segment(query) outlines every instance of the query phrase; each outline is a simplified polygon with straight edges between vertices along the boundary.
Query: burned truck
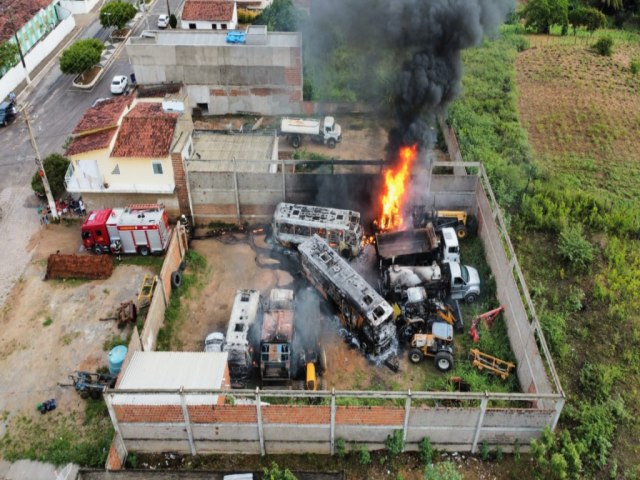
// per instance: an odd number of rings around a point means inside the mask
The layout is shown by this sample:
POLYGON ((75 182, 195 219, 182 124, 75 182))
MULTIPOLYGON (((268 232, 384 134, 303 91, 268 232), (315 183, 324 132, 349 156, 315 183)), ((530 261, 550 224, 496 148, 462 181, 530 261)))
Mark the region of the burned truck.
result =
POLYGON ((231 386, 235 388, 245 388, 247 379, 251 376, 253 369, 253 346, 258 333, 259 321, 261 314, 261 305, 259 292, 255 290, 237 290, 226 335, 226 342, 224 346, 224 351, 228 352, 228 364, 231 386))
POLYGON ((315 235, 299 246, 303 274, 326 299, 330 299, 337 305, 341 322, 347 331, 356 338, 361 349, 367 354, 375 357, 389 355, 392 350, 396 332, 394 312, 390 304, 383 298, 336 252, 319 236, 315 235))
POLYGON ((292 349, 294 333, 294 291, 287 289, 271 289, 269 301, 263 316, 260 344, 260 373, 263 388, 288 386, 292 376, 292 349))
POLYGON ((458 239, 453 228, 444 228, 438 231, 429 222, 424 228, 376 233, 375 238, 376 251, 381 269, 393 264, 410 265, 423 265, 430 264, 434 261, 451 262, 460 262, 460 253, 458 239))

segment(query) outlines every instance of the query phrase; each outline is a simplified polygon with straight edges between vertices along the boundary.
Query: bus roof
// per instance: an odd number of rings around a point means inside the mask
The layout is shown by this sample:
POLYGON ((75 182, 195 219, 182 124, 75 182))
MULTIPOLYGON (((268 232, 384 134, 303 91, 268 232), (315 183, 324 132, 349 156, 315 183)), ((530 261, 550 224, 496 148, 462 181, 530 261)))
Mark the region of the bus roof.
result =
POLYGON ((277 204, 274 214, 274 221, 277 223, 291 221, 297 225, 301 225, 311 227, 345 229, 354 229, 360 224, 360 213, 356 211, 298 204, 284 203, 277 204))

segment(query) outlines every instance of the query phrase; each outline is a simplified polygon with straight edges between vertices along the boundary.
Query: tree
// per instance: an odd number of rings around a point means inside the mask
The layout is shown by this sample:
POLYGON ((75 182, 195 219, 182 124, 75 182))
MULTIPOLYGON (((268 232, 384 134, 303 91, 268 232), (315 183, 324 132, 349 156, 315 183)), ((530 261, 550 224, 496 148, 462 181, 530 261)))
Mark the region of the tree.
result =
POLYGON ((254 24, 261 25, 267 25, 269 31, 280 31, 284 32, 291 31, 296 31, 298 22, 298 16, 291 0, 273 0, 272 4, 263 10, 261 14, 256 18, 254 24))
POLYGON ((0 72, 7 70, 12 67, 17 63, 19 54, 18 46, 14 43, 8 41, 0 44, 0 72))
POLYGON ((104 46, 102 42, 96 39, 83 39, 77 41, 68 48, 64 50, 60 58, 60 69, 65 74, 79 74, 84 72, 98 63, 100 59, 104 46))
POLYGON ((591 33, 600 28, 604 28, 606 25, 606 18, 604 14, 595 8, 587 7, 580 7, 569 12, 569 23, 573 26, 574 36, 578 27, 584 27, 591 33))
POLYGON ((298 480, 288 469, 280 470, 279 466, 274 462, 272 462, 270 468, 263 468, 263 480, 298 480))
MULTIPOLYGON (((58 198, 66 191, 65 182, 64 182, 66 173, 70 162, 68 158, 56 153, 57 154, 52 154, 45 158, 43 162, 45 171, 49 182, 53 197, 58 198)), ((45 192, 41 177, 38 171, 32 176, 31 186, 35 193, 40 196, 44 196, 45 192)))
POLYGON ((111 1, 101 8, 99 16, 101 25, 106 28, 115 27, 118 29, 123 29, 128 22, 134 18, 137 12, 136 8, 130 3, 118 1, 111 1))
POLYGON ((177 25, 177 19, 175 15, 173 14, 171 14, 169 18, 169 24, 172 29, 175 29, 177 25))
POLYGON ((519 11, 520 18, 524 19, 527 28, 531 28, 538 33, 548 34, 552 25, 562 25, 564 30, 568 24, 568 0, 529 0, 519 11))

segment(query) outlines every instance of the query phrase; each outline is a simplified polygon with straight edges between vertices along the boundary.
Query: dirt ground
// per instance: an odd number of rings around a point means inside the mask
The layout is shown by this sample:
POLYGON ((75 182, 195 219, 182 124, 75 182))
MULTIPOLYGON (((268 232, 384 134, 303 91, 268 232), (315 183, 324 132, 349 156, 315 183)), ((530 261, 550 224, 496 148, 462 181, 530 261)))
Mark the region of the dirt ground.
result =
MULTIPOLYGON (((394 373, 386 367, 373 364, 361 355, 358 350, 350 347, 338 335, 338 320, 329 309, 328 303, 316 293, 298 273, 297 255, 279 246, 274 246, 264 233, 254 235, 250 231, 245 234, 228 234, 219 238, 193 241, 192 248, 207 258, 210 269, 202 291, 187 301, 188 319, 175 342, 185 351, 202 351, 205 336, 214 331, 226 332, 236 289, 256 289, 260 291, 263 299, 267 298, 271 289, 277 287, 294 288, 299 298, 304 294, 304 302, 318 304, 313 310, 322 316, 321 341, 326 353, 328 367, 324 377, 327 387, 348 390, 359 389, 398 390, 415 389, 422 385, 428 375, 437 375, 436 371, 428 361, 419 366, 410 365, 405 355, 399 355, 401 373, 394 373)), ((372 246, 371 251, 367 252, 352 265, 360 271, 370 270, 370 261, 374 256, 372 246)))
POLYGON ((36 403, 55 397, 60 413, 77 412, 82 417, 84 402, 72 388, 58 386, 59 382, 68 383, 67 375, 76 370, 92 371, 108 363, 107 352, 103 350, 103 342, 121 333, 114 322, 100 322, 98 318, 108 316, 119 303, 134 299, 144 274, 151 272, 150 268, 130 265, 117 266, 110 279, 97 281, 59 280, 43 281, 46 268, 46 260, 51 253, 76 253, 80 245, 79 225, 51 225, 41 228, 31 239, 27 249, 33 253, 31 261, 9 295, 0 314, 0 389, 0 437, 4 434, 8 422, 16 415, 41 416, 36 410, 36 403))

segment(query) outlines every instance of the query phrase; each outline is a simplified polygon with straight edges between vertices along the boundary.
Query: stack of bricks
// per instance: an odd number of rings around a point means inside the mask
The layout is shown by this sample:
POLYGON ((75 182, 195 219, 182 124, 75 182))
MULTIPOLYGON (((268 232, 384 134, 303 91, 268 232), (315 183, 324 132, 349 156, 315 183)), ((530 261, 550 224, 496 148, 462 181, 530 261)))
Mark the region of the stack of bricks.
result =
POLYGON ((51 255, 48 260, 47 271, 45 279, 79 278, 92 279, 105 279, 111 276, 113 268, 113 259, 109 256, 77 255, 65 255, 56 253, 51 255))

